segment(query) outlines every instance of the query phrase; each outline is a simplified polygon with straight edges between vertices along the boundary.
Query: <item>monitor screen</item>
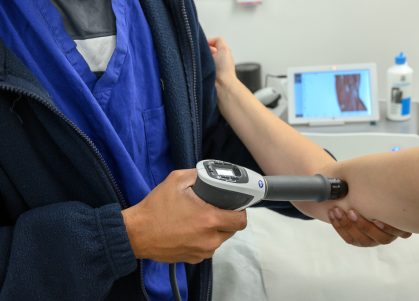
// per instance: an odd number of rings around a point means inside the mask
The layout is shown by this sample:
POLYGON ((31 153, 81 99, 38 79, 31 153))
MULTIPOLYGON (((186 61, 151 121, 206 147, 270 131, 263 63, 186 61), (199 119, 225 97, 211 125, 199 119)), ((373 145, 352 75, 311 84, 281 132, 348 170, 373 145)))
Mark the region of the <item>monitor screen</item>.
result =
POLYGON ((358 70, 335 70, 295 73, 293 78, 294 84, 294 113, 296 118, 317 119, 362 116, 372 116, 372 106, 371 75, 369 69, 360 69, 358 70))

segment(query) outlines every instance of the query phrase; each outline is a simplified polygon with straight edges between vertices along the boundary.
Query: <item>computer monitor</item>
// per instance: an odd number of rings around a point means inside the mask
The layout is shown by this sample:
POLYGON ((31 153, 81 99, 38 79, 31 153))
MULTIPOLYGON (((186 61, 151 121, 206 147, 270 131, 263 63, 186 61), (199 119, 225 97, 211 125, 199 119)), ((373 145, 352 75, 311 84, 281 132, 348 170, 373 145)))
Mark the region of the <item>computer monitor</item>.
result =
POLYGON ((375 121, 379 119, 379 110, 377 94, 377 84, 376 65, 372 63, 366 64, 337 65, 313 67, 297 67, 288 69, 288 122, 291 124, 330 125, 342 124, 346 122, 358 122, 375 121))

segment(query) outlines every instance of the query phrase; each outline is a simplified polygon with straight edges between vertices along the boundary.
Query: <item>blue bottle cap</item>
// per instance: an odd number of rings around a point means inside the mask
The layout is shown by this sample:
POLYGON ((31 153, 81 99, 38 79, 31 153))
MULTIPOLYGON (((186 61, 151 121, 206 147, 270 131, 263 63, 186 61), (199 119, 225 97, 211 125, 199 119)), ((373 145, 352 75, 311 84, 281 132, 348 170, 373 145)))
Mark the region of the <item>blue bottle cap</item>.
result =
POLYGON ((402 52, 398 55, 400 56, 395 57, 395 62, 397 65, 401 65, 405 64, 407 59, 404 53, 402 52))

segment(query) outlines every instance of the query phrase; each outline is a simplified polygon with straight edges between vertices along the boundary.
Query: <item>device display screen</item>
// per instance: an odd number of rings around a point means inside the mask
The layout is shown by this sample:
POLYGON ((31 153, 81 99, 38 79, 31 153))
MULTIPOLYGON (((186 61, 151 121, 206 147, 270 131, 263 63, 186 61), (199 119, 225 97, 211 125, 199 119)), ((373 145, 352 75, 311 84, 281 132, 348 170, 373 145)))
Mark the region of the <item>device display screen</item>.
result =
POLYGON ((300 118, 320 118, 341 117, 368 116, 372 116, 372 102, 371 79, 370 70, 342 70, 296 73, 294 77, 295 107, 295 117, 300 118))
POLYGON ((235 176, 235 175, 232 169, 216 168, 216 171, 218 175, 223 176, 235 176))

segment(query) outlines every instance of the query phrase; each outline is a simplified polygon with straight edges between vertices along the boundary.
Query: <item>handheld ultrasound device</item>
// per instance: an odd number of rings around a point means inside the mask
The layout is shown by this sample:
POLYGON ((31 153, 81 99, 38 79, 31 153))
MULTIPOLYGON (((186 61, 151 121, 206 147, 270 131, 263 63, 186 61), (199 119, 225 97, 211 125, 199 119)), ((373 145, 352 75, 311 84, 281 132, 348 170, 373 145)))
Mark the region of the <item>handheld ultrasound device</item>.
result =
POLYGON ((239 211, 256 204, 262 200, 279 201, 315 201, 319 202, 327 200, 334 200, 344 197, 348 191, 348 186, 346 182, 336 178, 329 178, 322 175, 308 176, 263 176, 251 170, 241 166, 226 162, 215 160, 206 160, 198 162, 196 167, 198 174, 197 180, 192 189, 203 200, 213 205, 222 209, 235 210, 239 211))

